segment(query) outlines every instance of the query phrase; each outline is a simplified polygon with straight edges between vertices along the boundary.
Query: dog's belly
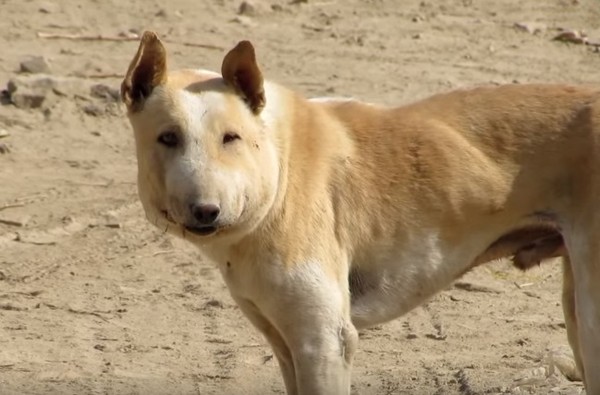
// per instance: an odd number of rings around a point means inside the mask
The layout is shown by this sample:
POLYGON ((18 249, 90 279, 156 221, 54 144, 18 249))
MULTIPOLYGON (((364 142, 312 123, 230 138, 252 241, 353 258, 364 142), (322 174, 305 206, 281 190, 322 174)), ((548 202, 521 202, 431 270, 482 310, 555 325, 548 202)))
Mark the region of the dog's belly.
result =
POLYGON ((451 247, 445 246, 433 232, 427 236, 411 237, 419 241, 405 244, 403 248, 378 249, 375 253, 367 255, 373 260, 369 263, 357 261, 353 265, 349 277, 352 320, 359 329, 387 321, 403 315, 446 287, 470 269, 480 264, 511 256, 515 267, 525 270, 547 259, 567 254, 560 231, 553 223, 537 223, 510 230, 503 234, 481 252, 477 246, 485 246, 480 232, 457 246, 451 247))
POLYGON ((387 249, 379 249, 375 254, 368 254, 372 261, 354 262, 349 278, 351 297, 351 314, 354 325, 359 329, 385 322, 401 316, 421 304, 436 293, 448 286, 468 269, 477 253, 466 248, 461 250, 446 248, 436 235, 432 234, 415 238, 419 242, 387 249))
POLYGON ((427 289, 418 285, 415 278, 407 279, 402 274, 392 273, 362 272, 355 270, 350 274, 351 292, 351 315, 353 323, 358 330, 392 320, 405 314, 421 304, 436 293, 436 290, 427 289))

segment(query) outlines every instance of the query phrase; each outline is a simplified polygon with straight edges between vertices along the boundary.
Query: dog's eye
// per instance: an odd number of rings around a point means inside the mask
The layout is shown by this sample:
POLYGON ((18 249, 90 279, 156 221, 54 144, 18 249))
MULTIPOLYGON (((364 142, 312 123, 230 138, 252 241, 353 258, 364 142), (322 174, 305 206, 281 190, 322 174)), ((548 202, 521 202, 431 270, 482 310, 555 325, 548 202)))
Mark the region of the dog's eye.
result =
POLYGON ((179 145, 179 137, 177 133, 173 131, 167 131, 160 134, 157 140, 159 143, 167 147, 172 148, 173 148, 179 145))
POLYGON ((236 140, 241 140, 241 137, 236 133, 232 132, 228 132, 224 134, 223 139, 223 144, 227 144, 232 142, 236 140))

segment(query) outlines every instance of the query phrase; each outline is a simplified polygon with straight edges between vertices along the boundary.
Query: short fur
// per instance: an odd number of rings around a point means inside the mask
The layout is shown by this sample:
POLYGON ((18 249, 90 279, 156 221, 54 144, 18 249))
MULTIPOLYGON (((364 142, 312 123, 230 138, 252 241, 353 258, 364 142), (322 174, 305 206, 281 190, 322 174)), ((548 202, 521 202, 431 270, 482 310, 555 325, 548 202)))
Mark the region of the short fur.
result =
POLYGON ((508 256, 523 270, 549 257, 564 256, 564 284, 563 301, 568 337, 588 394, 600 394, 600 234, 600 218, 595 201, 600 194, 600 89, 592 87, 553 85, 514 85, 478 88, 442 94, 403 107, 389 108, 347 100, 309 100, 272 82, 264 82, 251 43, 242 42, 223 58, 223 76, 205 71, 185 70, 167 73, 166 51, 155 34, 146 32, 123 83, 122 93, 135 134, 138 161, 140 198, 150 222, 196 244, 203 254, 218 265, 233 297, 249 320, 265 335, 277 355, 288 394, 317 395, 349 394, 350 371, 358 340, 357 330, 396 318, 427 300, 478 264, 508 256), (214 223, 198 216, 196 207, 219 207, 214 223))

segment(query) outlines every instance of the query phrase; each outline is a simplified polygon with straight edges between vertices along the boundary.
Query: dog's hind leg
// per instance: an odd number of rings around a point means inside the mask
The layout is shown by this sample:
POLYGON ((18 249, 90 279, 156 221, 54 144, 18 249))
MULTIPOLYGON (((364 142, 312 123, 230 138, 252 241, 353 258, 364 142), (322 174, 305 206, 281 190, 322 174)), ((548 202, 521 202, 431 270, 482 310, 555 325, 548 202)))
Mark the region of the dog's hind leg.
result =
POLYGON ((570 376, 567 378, 574 381, 583 380, 583 368, 579 341, 578 332, 577 319, 576 315, 575 288, 570 259, 567 255, 563 259, 563 281, 562 304, 567 332, 568 340, 572 350, 577 368, 578 375, 570 376))
POLYGON ((600 226, 596 226, 589 218, 583 223, 579 224, 578 229, 566 238, 571 262, 571 268, 573 277, 575 306, 575 317, 583 376, 586 389, 588 395, 600 395, 600 242, 600 226))

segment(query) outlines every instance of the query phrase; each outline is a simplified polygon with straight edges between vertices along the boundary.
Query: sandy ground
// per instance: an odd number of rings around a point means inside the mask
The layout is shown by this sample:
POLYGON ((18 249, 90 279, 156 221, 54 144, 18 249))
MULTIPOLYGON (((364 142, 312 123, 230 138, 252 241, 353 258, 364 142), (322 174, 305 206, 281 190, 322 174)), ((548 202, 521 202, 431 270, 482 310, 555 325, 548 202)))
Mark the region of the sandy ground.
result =
MULTIPOLYGON (((167 40, 173 66, 200 67, 219 70, 223 52, 245 37, 254 41, 265 75, 309 95, 346 95, 389 104, 406 103, 440 91, 477 84, 548 81, 600 83, 600 54, 591 46, 551 41, 558 27, 584 29, 591 38, 600 36, 600 3, 596 0, 425 0, 310 0, 293 4, 286 0, 255 0, 255 14, 238 16, 239 0, 106 1, 92 0, 0 0, 0 84, 3 89, 11 78, 27 94, 26 76, 19 71, 21 61, 38 54, 49 60, 50 88, 35 88, 43 101, 25 95, 20 108, 8 102, 5 92, 0 109, 0 394, 283 394, 283 386, 269 347, 236 308, 215 268, 201 261, 195 249, 152 228, 145 220, 136 195, 133 139, 121 106, 112 96, 138 44, 131 41, 41 39, 36 32, 113 36, 153 29, 167 40), (515 22, 526 22, 535 34, 514 27, 515 22)), ((561 265, 550 263, 523 275, 502 262, 478 269, 424 306, 388 324, 363 332, 354 370, 353 394, 413 394, 582 393, 581 383, 568 381, 560 372, 569 355, 560 301, 561 265)))

